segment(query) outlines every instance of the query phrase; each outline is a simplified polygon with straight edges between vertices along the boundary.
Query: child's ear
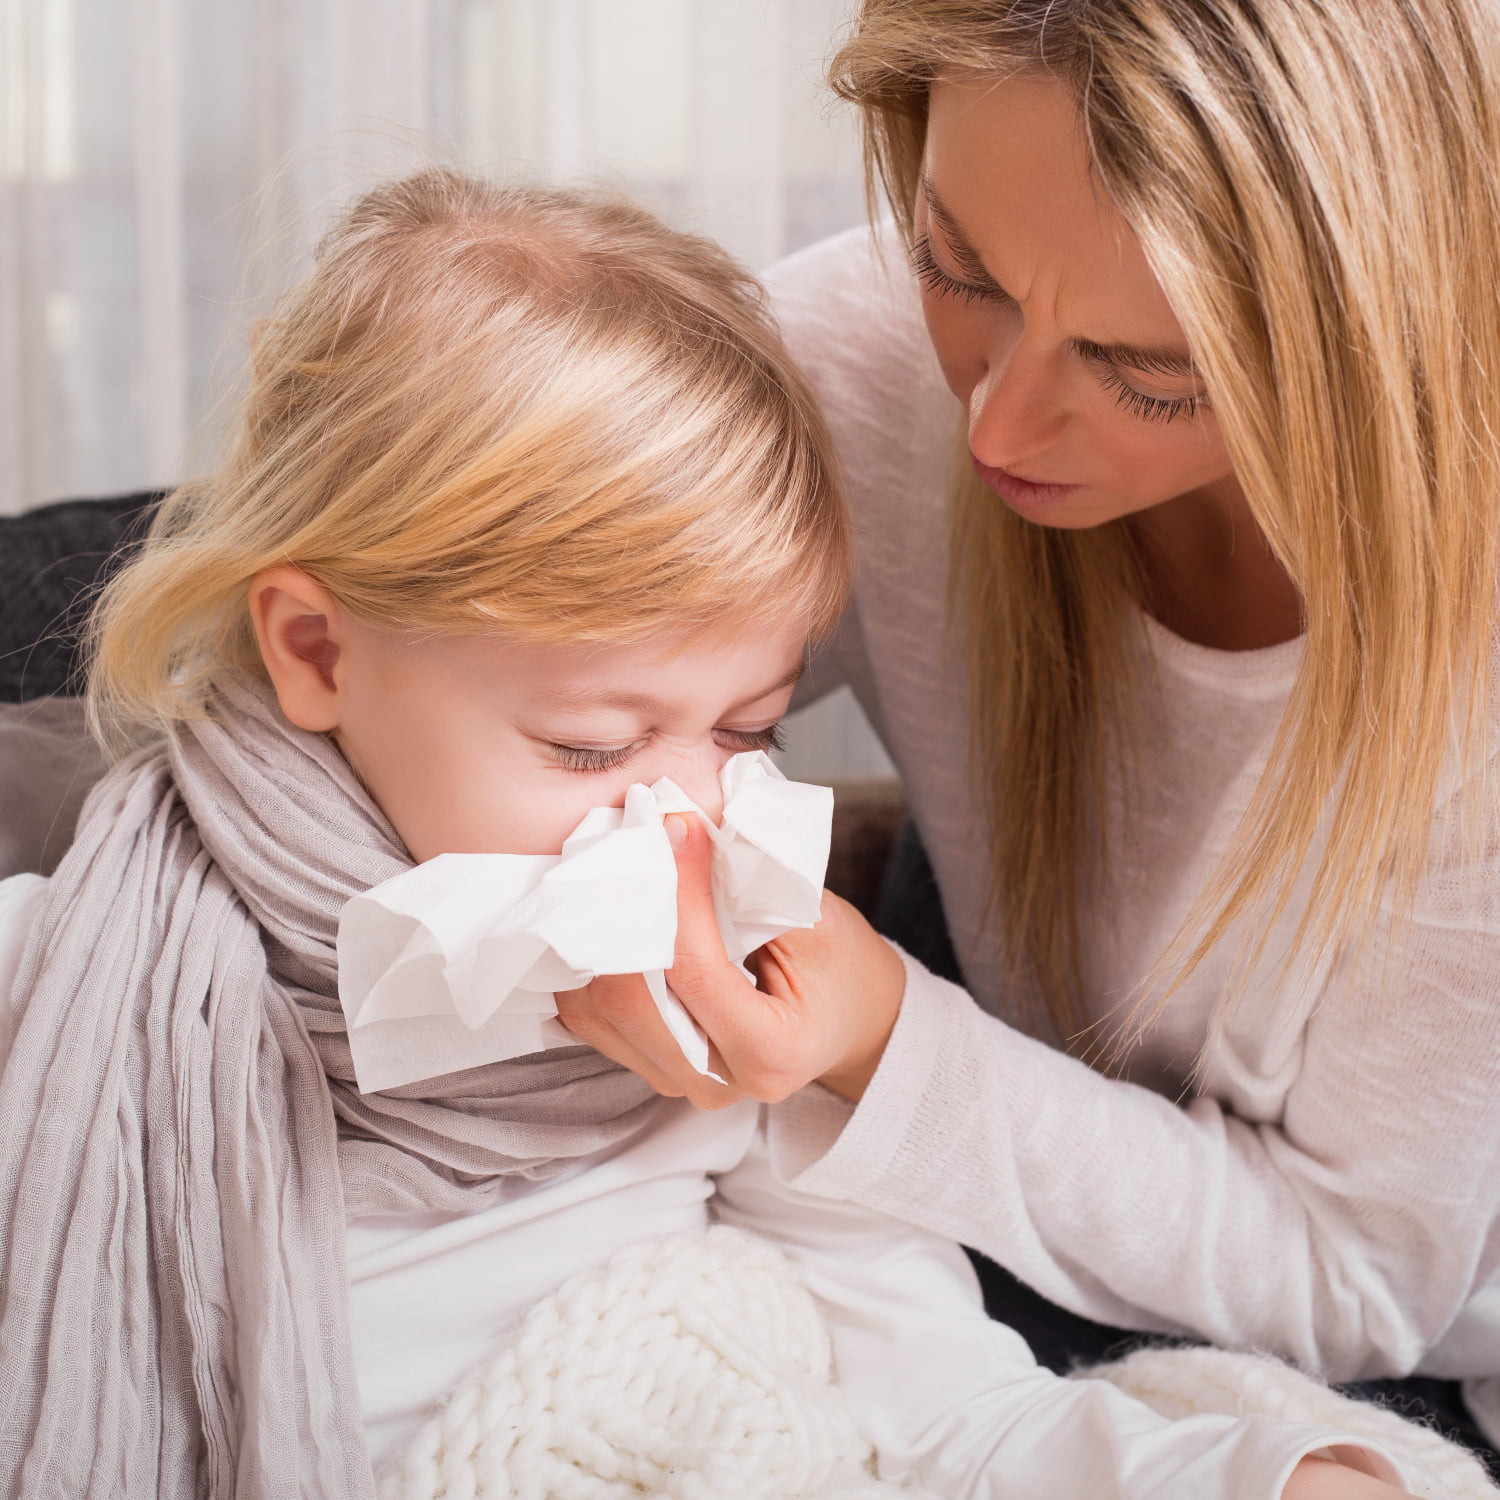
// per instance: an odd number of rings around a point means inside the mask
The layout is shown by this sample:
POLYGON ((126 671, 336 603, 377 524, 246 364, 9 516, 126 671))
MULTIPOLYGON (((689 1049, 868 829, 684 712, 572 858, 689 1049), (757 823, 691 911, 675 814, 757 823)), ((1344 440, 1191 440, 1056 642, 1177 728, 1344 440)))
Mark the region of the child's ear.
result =
POLYGON ((248 588, 248 606, 260 653, 285 717, 299 728, 323 733, 340 727, 341 709, 338 666, 348 641, 347 618, 330 592, 295 567, 284 565, 264 570, 253 577, 248 588))

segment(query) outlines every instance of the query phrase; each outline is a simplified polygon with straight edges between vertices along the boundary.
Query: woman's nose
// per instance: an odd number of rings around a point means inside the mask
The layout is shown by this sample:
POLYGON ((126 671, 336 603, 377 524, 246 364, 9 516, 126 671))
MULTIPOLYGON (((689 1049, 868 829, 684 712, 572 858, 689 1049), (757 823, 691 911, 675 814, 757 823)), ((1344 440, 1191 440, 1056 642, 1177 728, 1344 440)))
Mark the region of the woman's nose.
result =
POLYGON ((982 463, 1002 469, 1023 469, 1027 461, 1053 445, 1067 416, 1049 359, 1026 348, 1024 342, 993 350, 969 399, 969 433, 971 450, 982 463))

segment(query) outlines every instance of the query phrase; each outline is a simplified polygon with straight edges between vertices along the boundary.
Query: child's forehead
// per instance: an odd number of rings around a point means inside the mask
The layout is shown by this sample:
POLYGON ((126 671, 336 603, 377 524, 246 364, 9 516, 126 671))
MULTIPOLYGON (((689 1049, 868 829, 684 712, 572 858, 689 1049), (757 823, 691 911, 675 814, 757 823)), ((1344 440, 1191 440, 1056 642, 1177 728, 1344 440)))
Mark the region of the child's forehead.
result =
POLYGON ((595 710, 646 713, 710 699, 731 706, 772 696, 792 686, 802 674, 806 632, 794 624, 759 629, 730 636, 704 635, 626 644, 571 646, 536 645, 511 661, 530 687, 532 700, 558 710, 584 712, 595 710))
POLYGON ((610 712, 643 716, 676 712, 717 714, 785 692, 801 674, 807 641, 805 623, 795 620, 761 623, 743 630, 698 630, 624 643, 541 641, 503 634, 385 638, 394 680, 420 683, 419 696, 459 694, 508 704, 521 711, 579 715, 610 712))

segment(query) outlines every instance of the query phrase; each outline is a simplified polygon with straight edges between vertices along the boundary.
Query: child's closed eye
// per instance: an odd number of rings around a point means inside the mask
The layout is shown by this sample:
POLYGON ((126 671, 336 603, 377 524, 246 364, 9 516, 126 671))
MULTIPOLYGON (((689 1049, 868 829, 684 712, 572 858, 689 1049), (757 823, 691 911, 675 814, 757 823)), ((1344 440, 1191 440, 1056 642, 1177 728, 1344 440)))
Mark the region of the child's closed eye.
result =
MULTIPOLYGON (((581 774, 601 774, 621 769, 644 747, 646 740, 616 747, 596 747, 578 746, 548 741, 547 746, 563 770, 581 774)), ((753 729, 721 728, 714 730, 715 741, 722 747, 738 753, 760 751, 767 752, 784 749, 784 738, 779 722, 753 729)))
POLYGON ((596 774, 616 770, 624 766, 640 747, 638 743, 612 748, 583 747, 550 742, 548 746, 564 770, 585 774, 596 774))
POLYGON ((785 739, 780 722, 756 729, 720 729, 715 731, 716 737, 722 746, 742 752, 785 750, 785 739))

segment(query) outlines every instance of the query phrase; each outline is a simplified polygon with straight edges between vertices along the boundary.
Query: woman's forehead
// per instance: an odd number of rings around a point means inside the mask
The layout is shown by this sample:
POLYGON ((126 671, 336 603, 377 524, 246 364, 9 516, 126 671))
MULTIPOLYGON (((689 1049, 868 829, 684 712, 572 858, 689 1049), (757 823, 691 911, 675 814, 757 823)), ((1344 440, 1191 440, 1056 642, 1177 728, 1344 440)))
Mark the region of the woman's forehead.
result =
POLYGON ((1181 327, 1132 230, 1109 199, 1091 164, 1082 118, 1068 85, 1044 73, 1025 73, 1002 79, 965 74, 943 79, 932 89, 922 183, 924 204, 944 236, 957 233, 1003 290, 1027 308, 1055 318, 1068 335, 1099 343, 1149 347, 1182 345, 1181 327))

